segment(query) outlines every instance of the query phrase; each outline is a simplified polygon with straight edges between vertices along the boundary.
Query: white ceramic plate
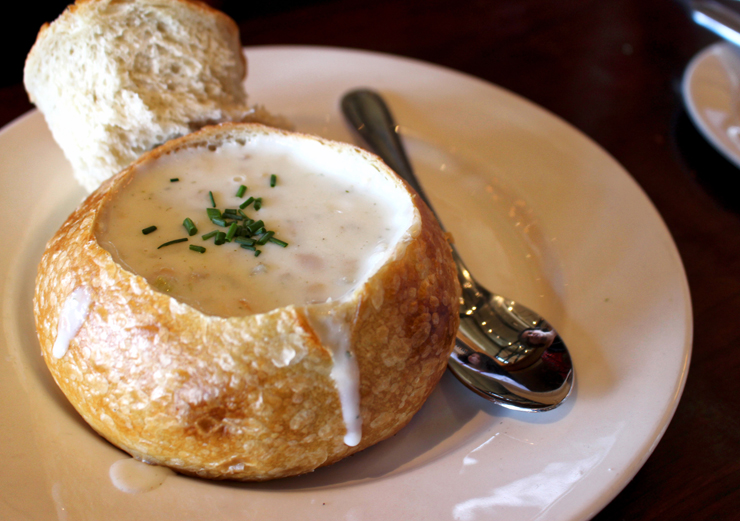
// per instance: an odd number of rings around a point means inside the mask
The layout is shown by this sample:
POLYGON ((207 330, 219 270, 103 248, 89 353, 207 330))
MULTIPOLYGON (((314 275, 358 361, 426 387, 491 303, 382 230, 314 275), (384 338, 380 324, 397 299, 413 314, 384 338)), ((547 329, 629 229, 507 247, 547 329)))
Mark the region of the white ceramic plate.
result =
POLYGON ((692 59, 685 71, 682 83, 682 88, 685 104, 692 119, 706 139, 731 162, 740 168, 740 48, 726 42, 719 42, 701 51, 692 59))
POLYGON ((469 266, 485 285, 540 311, 556 326, 570 347, 577 373, 577 388, 567 403, 553 412, 536 415, 507 411, 476 397, 448 375, 409 426, 393 438, 337 464, 305 476, 260 484, 229 484, 172 476, 153 491, 132 495, 116 488, 109 477, 110 466, 126 456, 96 436, 77 416, 53 383, 39 355, 31 308, 35 267, 46 241, 83 196, 39 114, 33 111, 0 133, 0 192, 3 229, 2 278, 2 365, 0 369, 0 518, 7 519, 306 520, 578 520, 591 518, 621 490, 646 460, 667 426, 682 391, 690 355, 692 329, 689 292, 680 258, 669 234, 651 203, 620 165, 585 136, 542 109, 489 83, 443 68, 398 57, 338 49, 293 47, 247 48, 250 70, 247 86, 251 99, 291 118, 298 129, 344 140, 352 139, 337 109, 340 96, 351 87, 368 86, 381 90, 392 106, 420 177, 469 266))

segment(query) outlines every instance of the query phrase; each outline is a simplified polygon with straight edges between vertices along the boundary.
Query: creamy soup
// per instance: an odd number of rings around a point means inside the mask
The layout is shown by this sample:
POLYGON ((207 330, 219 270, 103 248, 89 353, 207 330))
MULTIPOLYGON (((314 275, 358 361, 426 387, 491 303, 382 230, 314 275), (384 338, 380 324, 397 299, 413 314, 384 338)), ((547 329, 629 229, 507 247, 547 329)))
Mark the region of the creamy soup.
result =
POLYGON ((104 207, 96 226, 97 241, 125 268, 146 278, 153 287, 208 314, 225 317, 261 313, 291 304, 304 305, 346 298, 386 260, 396 245, 407 233, 415 211, 407 195, 350 147, 340 153, 315 139, 277 137, 264 135, 242 144, 228 143, 215 148, 193 147, 177 151, 140 167, 104 207), (187 218, 193 223, 189 231, 184 223, 187 218))

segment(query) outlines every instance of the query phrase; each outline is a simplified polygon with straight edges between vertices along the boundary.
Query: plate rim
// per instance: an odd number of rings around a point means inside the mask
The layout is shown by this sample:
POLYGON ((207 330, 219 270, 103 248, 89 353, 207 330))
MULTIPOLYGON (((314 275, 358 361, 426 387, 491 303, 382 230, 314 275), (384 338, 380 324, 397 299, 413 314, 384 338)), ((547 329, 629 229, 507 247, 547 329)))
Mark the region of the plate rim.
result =
MULTIPOLYGON (((246 52, 275 51, 291 52, 296 49, 315 52, 330 51, 334 52, 367 54, 380 58, 403 61, 434 68, 444 73, 452 73, 468 80, 474 80, 488 87, 493 87, 514 97, 565 125, 571 130, 587 140, 590 146, 594 147, 620 167, 621 171, 642 196, 643 202, 647 202, 658 221, 662 230, 670 240, 683 280, 682 294, 685 299, 684 303, 687 307, 686 340, 684 366, 677 382, 676 396, 672 403, 672 407, 664 412, 660 427, 646 451, 637 458, 633 458, 629 467, 618 480, 612 481, 608 491, 601 495, 600 505, 591 505, 589 517, 595 514, 611 501, 637 473, 652 453, 668 427, 677 407, 684 389, 691 357, 693 325, 691 310, 691 298, 685 269, 676 245, 666 224, 655 206, 642 188, 612 155, 588 136, 559 116, 527 99, 496 84, 454 69, 408 57, 372 51, 334 47, 279 45, 280 46, 259 46, 245 47, 246 52)), ((0 132, 0 138, 39 111, 33 109, 4 126, 0 132)))

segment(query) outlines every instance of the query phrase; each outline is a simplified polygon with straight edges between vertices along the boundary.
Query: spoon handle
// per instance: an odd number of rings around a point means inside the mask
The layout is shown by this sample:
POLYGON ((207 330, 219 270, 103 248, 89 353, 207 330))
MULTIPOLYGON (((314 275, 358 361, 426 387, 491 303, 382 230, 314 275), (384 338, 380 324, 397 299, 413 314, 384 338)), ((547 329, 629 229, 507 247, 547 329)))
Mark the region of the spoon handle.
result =
POLYGON ((440 221, 429 200, 414 173, 406 154, 398 133, 398 128, 387 106, 380 96, 372 90, 360 89, 351 92, 344 96, 341 103, 343 112, 355 129, 367 143, 371 149, 384 160, 386 164, 408 183, 419 195, 435 216, 440 221))
MULTIPOLYGON (((370 89, 358 89, 346 94, 342 99, 342 110, 348 120, 373 151, 378 155, 401 177, 415 190, 436 218, 444 231, 444 226, 417 178, 406 154, 398 132, 398 127, 386 104, 380 95, 370 89)), ((487 297, 473 278, 454 245, 450 244, 460 283, 463 289, 463 298, 461 314, 482 299, 487 297)))
MULTIPOLYGON (((449 362, 450 369, 461 382, 475 392, 494 402, 509 408, 529 412, 538 412, 552 409, 560 405, 570 392, 573 381, 572 365, 567 349, 557 333, 544 319, 521 304, 492 293, 475 280, 463 262, 454 246, 450 244, 462 291, 460 311, 461 322, 455 348, 449 362), (557 358, 557 367, 551 362, 557 358)), ((348 93, 342 98, 341 109, 348 121, 374 152, 415 190, 436 217, 440 221, 415 175, 403 147, 395 121, 381 96, 371 90, 359 89, 348 93)))
MULTIPOLYGON (((342 110, 348 120, 373 151, 382 158, 384 162, 413 188, 428 207, 444 231, 444 225, 431 204, 416 176, 406 154, 398 132, 398 127, 385 102, 376 92, 366 89, 359 89, 350 92, 342 98, 342 110)), ((453 244, 450 244, 454 261, 457 267, 458 277, 463 288, 471 289, 477 286, 453 244)))

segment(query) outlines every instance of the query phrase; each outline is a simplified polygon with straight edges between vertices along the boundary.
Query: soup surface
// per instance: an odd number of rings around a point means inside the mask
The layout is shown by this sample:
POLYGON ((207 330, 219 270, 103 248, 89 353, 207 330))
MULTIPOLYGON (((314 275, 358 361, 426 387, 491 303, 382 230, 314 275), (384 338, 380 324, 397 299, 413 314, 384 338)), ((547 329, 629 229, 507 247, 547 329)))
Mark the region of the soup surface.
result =
POLYGON ((211 149, 200 146, 182 149, 141 166, 113 196, 99 216, 95 231, 99 242, 126 269, 144 277, 157 289, 208 314, 225 317, 261 313, 291 304, 303 305, 345 298, 385 261, 410 227, 414 210, 408 197, 394 182, 358 155, 350 145, 342 153, 311 138, 279 138, 265 135, 242 144, 230 143, 211 149), (185 219, 191 220, 196 232, 188 231, 185 219))

